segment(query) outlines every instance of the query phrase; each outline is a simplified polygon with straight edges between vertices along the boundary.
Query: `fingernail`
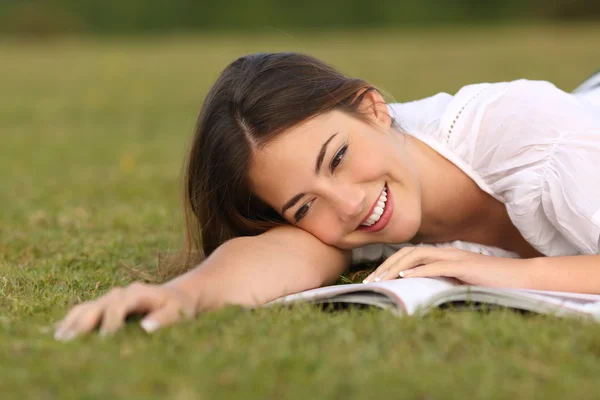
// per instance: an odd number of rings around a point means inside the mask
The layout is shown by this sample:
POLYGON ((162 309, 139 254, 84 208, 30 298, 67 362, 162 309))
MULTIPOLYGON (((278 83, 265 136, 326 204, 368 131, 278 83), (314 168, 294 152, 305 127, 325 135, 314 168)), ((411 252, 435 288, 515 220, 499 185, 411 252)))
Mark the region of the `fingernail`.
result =
POLYGON ((414 269, 406 269, 408 270, 400 271, 399 276, 401 278, 403 278, 407 276, 414 272, 414 269))
POLYGON ((101 328, 99 332, 99 335, 102 337, 106 337, 109 333, 107 329, 101 328))
POLYGON ((160 326, 160 325, 157 321, 153 320, 143 320, 140 324, 143 329, 148 333, 151 333, 157 330, 160 326))
POLYGON ((54 339, 59 340, 61 340, 63 333, 63 329, 59 329, 61 328, 57 329, 56 330, 54 334, 54 339))
POLYGON ((73 339, 76 335, 77 334, 73 331, 67 331, 59 330, 55 332, 54 338, 59 341, 69 341, 73 339))

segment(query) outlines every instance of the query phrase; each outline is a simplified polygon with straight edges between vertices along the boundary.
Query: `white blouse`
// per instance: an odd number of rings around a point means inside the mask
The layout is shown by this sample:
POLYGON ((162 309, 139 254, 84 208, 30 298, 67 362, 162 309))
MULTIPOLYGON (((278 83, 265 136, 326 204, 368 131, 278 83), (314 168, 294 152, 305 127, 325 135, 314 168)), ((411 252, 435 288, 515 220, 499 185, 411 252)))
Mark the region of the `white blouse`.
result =
MULTIPOLYGON (((465 172, 480 188, 505 204, 511 221, 529 243, 542 254, 549 256, 588 254, 600 254, 600 87, 591 92, 575 95, 567 93, 544 81, 517 80, 513 82, 473 84, 463 87, 454 96, 444 93, 413 102, 390 104, 387 109, 406 132, 424 142, 465 172)), ((372 244, 353 250, 353 262, 376 261, 386 258, 407 244, 372 244)), ((492 247, 466 242, 456 241, 435 246, 450 246, 494 256, 519 257, 514 253, 492 247)))

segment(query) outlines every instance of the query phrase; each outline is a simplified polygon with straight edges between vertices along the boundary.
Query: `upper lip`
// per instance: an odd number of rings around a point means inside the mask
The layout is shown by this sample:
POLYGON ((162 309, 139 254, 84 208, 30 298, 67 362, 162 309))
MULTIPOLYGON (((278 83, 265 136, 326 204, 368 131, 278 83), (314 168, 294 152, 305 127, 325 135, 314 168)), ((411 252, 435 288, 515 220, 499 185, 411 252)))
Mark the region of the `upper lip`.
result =
POLYGON ((384 188, 381 189, 378 194, 376 198, 365 217, 360 223, 359 226, 360 226, 367 221, 367 220, 373 213, 375 207, 376 207, 380 197, 385 187, 385 185, 384 184, 384 188))

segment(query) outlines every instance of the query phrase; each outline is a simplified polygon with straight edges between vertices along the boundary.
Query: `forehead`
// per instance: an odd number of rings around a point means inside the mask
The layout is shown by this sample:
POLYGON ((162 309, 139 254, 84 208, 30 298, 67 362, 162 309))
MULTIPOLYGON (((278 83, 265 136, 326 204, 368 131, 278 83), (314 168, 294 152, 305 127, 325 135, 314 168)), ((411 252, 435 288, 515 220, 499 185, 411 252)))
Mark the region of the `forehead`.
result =
POLYGON ((249 172, 250 181, 254 192, 265 201, 273 206, 287 200, 287 196, 292 196, 300 192, 308 185, 310 180, 315 178, 315 163, 323 143, 334 134, 343 130, 350 117, 339 111, 333 111, 318 116, 302 123, 283 133, 264 147, 255 152, 249 172))

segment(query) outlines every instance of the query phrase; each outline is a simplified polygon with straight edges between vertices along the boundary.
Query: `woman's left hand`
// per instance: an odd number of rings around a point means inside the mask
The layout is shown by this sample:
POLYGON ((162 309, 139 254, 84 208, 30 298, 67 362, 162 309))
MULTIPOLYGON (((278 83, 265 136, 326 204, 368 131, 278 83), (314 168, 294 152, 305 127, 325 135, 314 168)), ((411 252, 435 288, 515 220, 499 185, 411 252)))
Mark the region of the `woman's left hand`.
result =
POLYGON ((367 283, 395 279, 401 277, 405 278, 412 277, 448 277, 455 278, 466 284, 501 287, 516 287, 523 288, 532 287, 528 265, 532 259, 520 259, 493 257, 454 248, 420 247, 404 247, 385 260, 380 266, 362 282, 367 283))

